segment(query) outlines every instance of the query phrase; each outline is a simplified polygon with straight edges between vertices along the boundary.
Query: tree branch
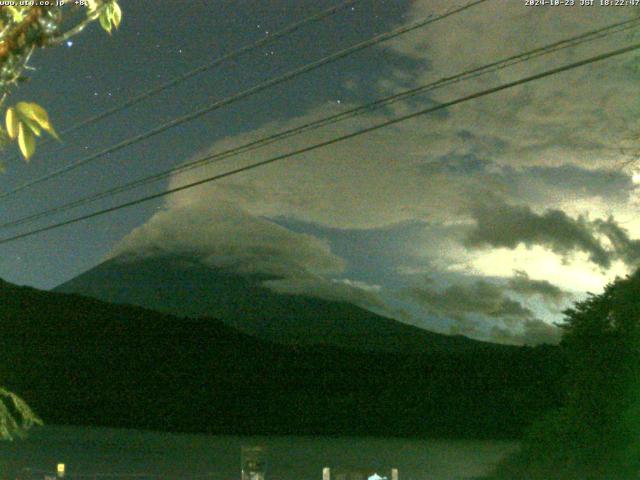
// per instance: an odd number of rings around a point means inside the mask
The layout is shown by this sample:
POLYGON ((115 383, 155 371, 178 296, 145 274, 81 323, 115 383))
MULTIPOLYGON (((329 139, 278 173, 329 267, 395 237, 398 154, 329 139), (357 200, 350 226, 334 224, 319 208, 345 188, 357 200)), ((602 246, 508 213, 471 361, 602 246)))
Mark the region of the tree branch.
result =
POLYGON ((80 33, 92 22, 97 19, 105 8, 106 8, 107 4, 103 4, 98 8, 90 14, 84 20, 74 27, 62 34, 54 36, 48 38, 43 45, 45 47, 52 47, 61 45, 74 36, 80 33))
POLYGON ((24 36, 31 26, 38 21, 38 19, 46 12, 46 7, 34 7, 27 15, 25 19, 20 23, 11 31, 9 32, 8 37, 4 40, 0 41, 0 60, 6 60, 11 53, 25 45, 20 45, 21 37, 24 41, 24 36))

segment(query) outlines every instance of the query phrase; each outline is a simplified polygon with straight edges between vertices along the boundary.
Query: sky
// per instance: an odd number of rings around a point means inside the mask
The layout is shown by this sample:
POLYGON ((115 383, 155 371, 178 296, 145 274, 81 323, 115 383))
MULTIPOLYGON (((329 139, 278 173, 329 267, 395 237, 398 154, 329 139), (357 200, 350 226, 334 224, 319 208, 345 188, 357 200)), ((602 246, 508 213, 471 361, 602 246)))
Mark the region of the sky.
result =
MULTIPOLYGON (((361 136, 151 202, 0 246, 0 279, 49 289, 111 257, 128 252, 191 253, 210 265, 279 275, 266 286, 280 292, 350 301, 423 328, 505 343, 528 344, 558 341, 562 310, 636 267, 640 256, 640 220, 637 215, 640 169, 631 161, 637 149, 639 58, 631 53, 447 108, 361 136)), ((158 135, 0 201, 2 222, 39 211, 356 106, 639 14, 639 7, 526 6, 523 0, 489 0, 461 13, 360 52, 158 135)), ((330 1, 121 1, 124 17, 120 30, 109 36, 94 25, 67 45, 35 54, 31 79, 11 99, 37 101, 48 110, 55 126, 60 130, 334 4, 330 1)), ((184 114, 388 30, 467 3, 444 0, 361 0, 346 10, 247 55, 221 65, 51 145, 41 147, 29 164, 15 158, 13 146, 4 153, 6 172, 0 176, 0 191, 5 191, 184 114)), ((205 167, 174 175, 170 179, 2 233, 0 238, 196 180, 323 141, 405 114, 639 41, 633 29, 447 87, 205 167)))

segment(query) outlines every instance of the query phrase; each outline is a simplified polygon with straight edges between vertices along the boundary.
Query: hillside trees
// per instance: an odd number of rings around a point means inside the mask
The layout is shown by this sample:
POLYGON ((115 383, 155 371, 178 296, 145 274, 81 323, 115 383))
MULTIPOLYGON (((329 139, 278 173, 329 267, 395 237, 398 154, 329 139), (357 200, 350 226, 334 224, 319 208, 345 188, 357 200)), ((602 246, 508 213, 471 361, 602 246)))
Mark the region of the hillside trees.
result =
POLYGON ((601 295, 592 295, 565 312, 564 332, 561 347, 568 363, 565 377, 563 406, 536 424, 527 437, 521 452, 501 466, 498 478, 539 479, 602 479, 619 480, 636 478, 640 469, 640 269, 633 274, 608 285, 601 295))

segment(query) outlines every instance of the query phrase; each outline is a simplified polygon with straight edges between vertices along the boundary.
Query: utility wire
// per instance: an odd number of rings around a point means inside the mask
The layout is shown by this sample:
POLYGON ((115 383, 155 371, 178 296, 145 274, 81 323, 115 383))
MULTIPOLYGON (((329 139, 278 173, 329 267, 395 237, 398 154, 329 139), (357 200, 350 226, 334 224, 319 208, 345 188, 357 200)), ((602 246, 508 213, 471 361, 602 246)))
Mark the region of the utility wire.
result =
POLYGON ((9 191, 0 193, 0 199, 8 197, 25 189, 59 176, 91 162, 106 155, 120 150, 131 145, 147 139, 227 105, 284 82, 350 55, 361 50, 396 37, 459 13, 472 7, 490 0, 474 0, 461 7, 457 7, 437 16, 431 15, 424 19, 379 35, 332 54, 314 62, 288 72, 280 76, 262 83, 188 114, 177 118, 151 130, 125 140, 115 145, 102 150, 88 157, 63 167, 50 173, 23 184, 9 191))
POLYGON ((324 141, 287 153, 279 155, 184 185, 151 195, 70 219, 9 237, 0 240, 0 244, 4 244, 41 233, 116 211, 212 182, 305 153, 329 146, 362 135, 414 118, 495 93, 583 66, 628 53, 640 49, 640 42, 622 48, 604 53, 548 70, 543 72, 506 83, 424 109, 389 120, 370 127, 324 141))
POLYGON ((640 23, 640 16, 633 19, 615 23, 515 55, 451 76, 444 77, 434 82, 401 92, 352 109, 303 124, 251 142, 200 158, 146 177, 55 207, 11 221, 0 224, 0 229, 17 226, 59 213, 161 180, 168 177, 230 158, 294 136, 345 120, 421 94, 474 78, 565 49, 573 47, 633 28, 637 28, 640 23))
MULTIPOLYGON (((131 107, 157 94, 186 81, 223 63, 240 57, 297 31, 309 24, 323 20, 361 1, 362 0, 348 0, 340 4, 330 7, 312 16, 307 17, 272 33, 257 41, 239 48, 216 58, 211 62, 197 67, 164 83, 136 95, 122 103, 86 119, 70 127, 59 132, 60 136, 70 134, 78 130, 131 107)), ((52 138, 48 137, 41 143, 42 147, 52 142, 52 138)), ((14 158, 19 158, 18 154, 14 158)))

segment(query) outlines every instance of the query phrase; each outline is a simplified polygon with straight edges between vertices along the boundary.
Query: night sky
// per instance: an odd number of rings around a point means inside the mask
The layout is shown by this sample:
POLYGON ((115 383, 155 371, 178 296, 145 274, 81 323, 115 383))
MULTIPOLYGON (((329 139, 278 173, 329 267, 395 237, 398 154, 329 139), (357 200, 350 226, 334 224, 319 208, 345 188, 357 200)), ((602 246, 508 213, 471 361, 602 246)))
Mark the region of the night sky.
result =
MULTIPOLYGON (((305 293, 352 301, 425 328, 510 343, 556 341, 561 310, 590 291, 599 293, 607 281, 631 271, 640 258, 640 228, 635 165, 623 166, 637 146, 639 58, 632 53, 469 102, 311 153, 138 206, 0 246, 0 277, 14 283, 50 289, 118 253, 149 250, 192 254, 217 267, 239 258, 257 271, 283 276, 272 288, 287 293, 305 293)), ((55 179, 0 200, 2 222, 58 205, 275 132, 529 49, 639 14, 638 7, 526 7, 523 0, 495 0, 356 54, 146 140, 55 179)), ((109 36, 94 24, 66 46, 34 54, 32 80, 11 99, 36 101, 46 108, 59 131, 331 5, 337 1, 231 1, 121 1, 124 17, 120 30, 109 36)), ((453 1, 361 0, 355 6, 238 59, 232 60, 53 144, 39 148, 29 165, 15 157, 15 145, 4 152, 6 171, 0 178, 0 190, 6 191, 162 123, 390 29, 451 8, 453 1)), ((633 29, 465 82, 329 127, 56 216, 2 232, 1 238, 162 190, 339 135, 403 114, 640 40, 633 29)))

